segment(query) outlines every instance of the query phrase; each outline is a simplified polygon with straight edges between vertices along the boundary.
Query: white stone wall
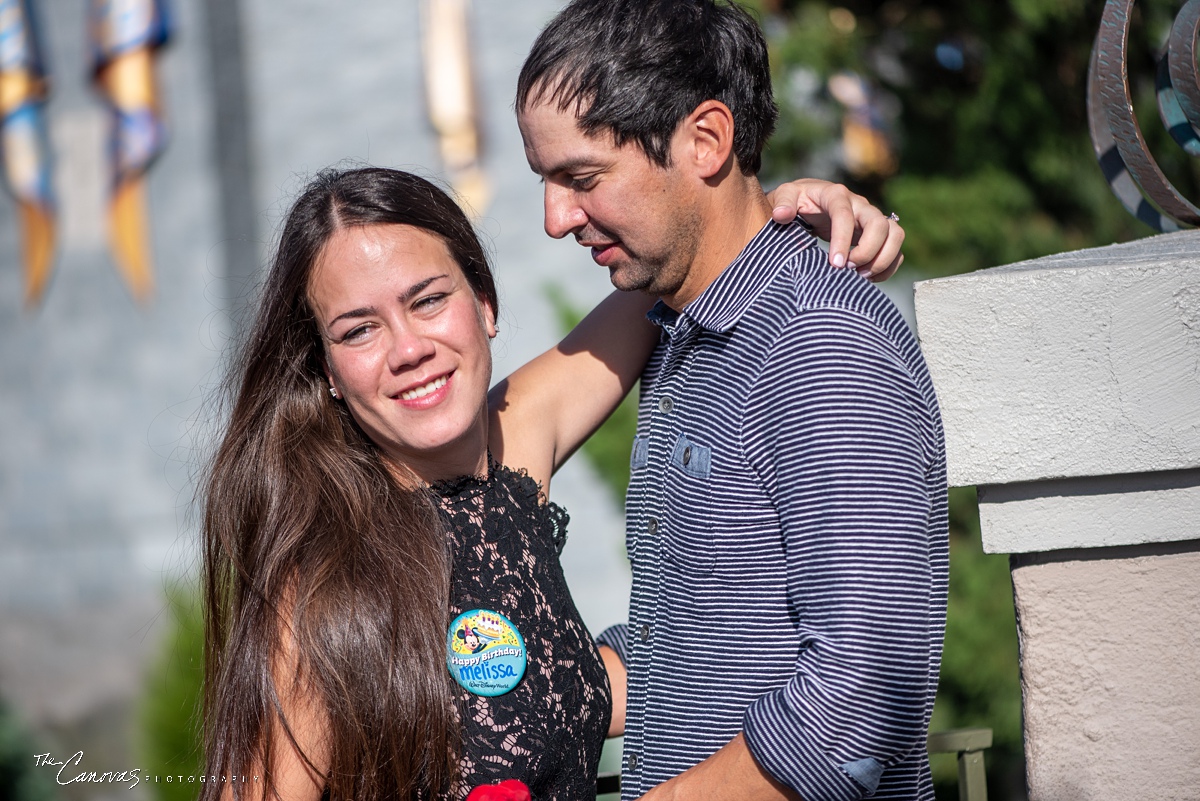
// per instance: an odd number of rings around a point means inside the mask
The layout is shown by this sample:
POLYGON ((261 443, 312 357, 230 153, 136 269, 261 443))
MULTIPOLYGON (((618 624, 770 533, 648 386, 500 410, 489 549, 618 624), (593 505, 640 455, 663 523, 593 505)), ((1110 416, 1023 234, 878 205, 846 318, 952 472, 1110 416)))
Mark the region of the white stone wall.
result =
POLYGON ((1014 554, 1012 575, 1019 627, 1028 779, 1032 801, 1200 798, 1200 580, 1200 233, 1193 230, 916 284, 918 332, 943 408, 951 484, 978 485, 984 550, 1014 554))

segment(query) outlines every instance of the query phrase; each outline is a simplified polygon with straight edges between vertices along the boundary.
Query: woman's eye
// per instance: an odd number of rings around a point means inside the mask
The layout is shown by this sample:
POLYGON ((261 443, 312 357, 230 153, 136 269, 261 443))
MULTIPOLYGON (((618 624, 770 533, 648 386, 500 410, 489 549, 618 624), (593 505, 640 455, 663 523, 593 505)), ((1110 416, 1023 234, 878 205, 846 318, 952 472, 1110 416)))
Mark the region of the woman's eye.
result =
POLYGON ((356 340, 364 337, 369 330, 369 326, 365 325, 360 325, 349 330, 340 338, 343 342, 356 340))
POLYGON ((414 309, 428 309, 438 306, 445 298, 446 294, 433 294, 418 298, 414 304, 414 309))

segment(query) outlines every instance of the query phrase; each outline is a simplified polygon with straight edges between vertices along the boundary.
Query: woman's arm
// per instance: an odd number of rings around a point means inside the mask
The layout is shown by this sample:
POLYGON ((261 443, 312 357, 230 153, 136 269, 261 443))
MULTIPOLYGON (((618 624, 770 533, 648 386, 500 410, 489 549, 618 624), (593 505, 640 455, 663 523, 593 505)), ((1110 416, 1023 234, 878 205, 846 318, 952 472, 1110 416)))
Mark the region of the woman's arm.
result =
POLYGON ((817 236, 829 242, 829 259, 835 267, 849 266, 876 283, 892 276, 904 261, 900 250, 904 240, 904 232, 896 215, 885 216, 864 197, 854 193, 842 185, 814 179, 801 179, 781 185, 768 195, 776 222, 788 223, 799 215, 817 236))
POLYGON ((637 380, 657 340, 659 330, 644 318, 655 299, 641 293, 613 292, 579 323, 557 346, 534 359, 495 386, 489 394, 490 425, 489 435, 493 456, 509 466, 525 469, 547 489, 551 476, 615 409, 637 380))
MULTIPOLYGON (((325 739, 327 728, 313 692, 309 691, 302 678, 298 681, 298 660, 289 626, 285 626, 281 644, 281 653, 274 661, 272 672, 283 716, 291 732, 291 738, 278 719, 271 727, 271 776, 273 789, 268 787, 262 767, 257 765, 241 790, 243 801, 319 801, 326 786, 328 755, 325 739)), ((221 801, 234 801, 233 786, 227 783, 221 794, 221 801)))

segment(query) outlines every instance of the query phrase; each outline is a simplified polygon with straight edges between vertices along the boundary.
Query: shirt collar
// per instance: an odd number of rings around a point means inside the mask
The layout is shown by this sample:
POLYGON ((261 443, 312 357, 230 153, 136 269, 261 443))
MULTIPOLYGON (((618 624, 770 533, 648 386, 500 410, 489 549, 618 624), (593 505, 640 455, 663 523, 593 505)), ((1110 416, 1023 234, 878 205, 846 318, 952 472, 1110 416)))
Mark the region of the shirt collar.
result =
POLYGON ((701 294, 678 313, 660 300, 646 315, 650 322, 669 329, 680 316, 689 318, 701 327, 714 332, 726 332, 733 328, 775 277, 781 264, 800 251, 815 244, 815 238, 799 225, 781 225, 771 220, 757 233, 738 255, 701 294))

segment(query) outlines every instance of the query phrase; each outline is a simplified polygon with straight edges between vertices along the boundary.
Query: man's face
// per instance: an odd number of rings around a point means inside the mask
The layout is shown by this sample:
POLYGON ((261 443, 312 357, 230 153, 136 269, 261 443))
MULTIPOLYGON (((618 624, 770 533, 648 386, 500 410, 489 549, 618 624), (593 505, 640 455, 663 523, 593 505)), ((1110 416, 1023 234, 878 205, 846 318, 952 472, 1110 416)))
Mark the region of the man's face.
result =
POLYGON ((574 114, 558 110, 553 103, 540 102, 528 107, 518 115, 528 163, 544 182, 544 223, 547 234, 558 239, 572 233, 580 245, 589 248, 596 263, 608 268, 613 285, 624 291, 642 290, 662 297, 669 303, 684 286, 699 245, 700 223, 695 205, 697 192, 673 151, 672 167, 659 168, 633 142, 617 148, 607 132, 591 137, 580 130, 574 114))

